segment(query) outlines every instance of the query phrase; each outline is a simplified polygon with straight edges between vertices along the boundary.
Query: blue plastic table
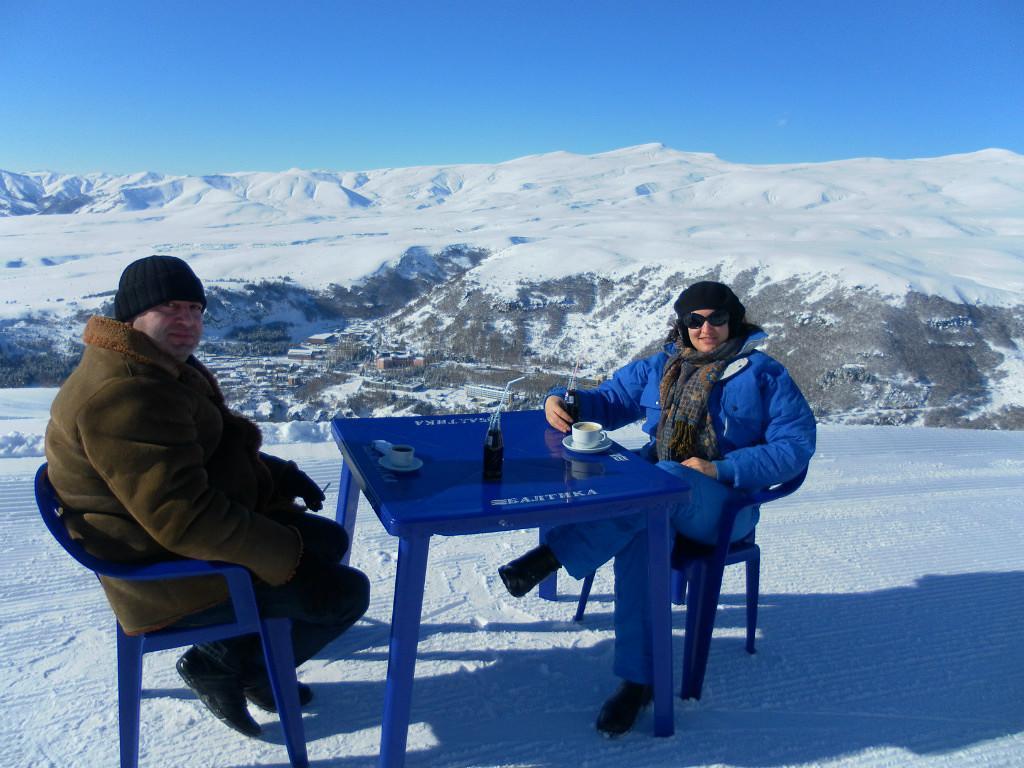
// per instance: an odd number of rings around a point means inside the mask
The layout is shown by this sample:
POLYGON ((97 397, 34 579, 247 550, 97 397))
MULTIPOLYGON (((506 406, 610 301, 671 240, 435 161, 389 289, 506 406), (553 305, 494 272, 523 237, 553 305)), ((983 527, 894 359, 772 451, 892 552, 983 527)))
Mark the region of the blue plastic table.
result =
POLYGON ((688 484, 614 444, 607 453, 580 455, 562 447, 563 434, 547 426, 540 410, 503 413, 504 454, 503 477, 495 482, 482 479, 482 448, 489 416, 473 415, 332 420, 332 432, 344 457, 336 516, 353 540, 358 494, 362 491, 387 531, 399 539, 399 544, 379 766, 401 766, 404 762, 429 543, 431 535, 459 535, 541 527, 647 510, 650 553, 655 734, 664 737, 673 734, 668 508, 688 497, 688 484), (383 468, 373 440, 411 444, 424 465, 416 472, 398 473, 383 468))

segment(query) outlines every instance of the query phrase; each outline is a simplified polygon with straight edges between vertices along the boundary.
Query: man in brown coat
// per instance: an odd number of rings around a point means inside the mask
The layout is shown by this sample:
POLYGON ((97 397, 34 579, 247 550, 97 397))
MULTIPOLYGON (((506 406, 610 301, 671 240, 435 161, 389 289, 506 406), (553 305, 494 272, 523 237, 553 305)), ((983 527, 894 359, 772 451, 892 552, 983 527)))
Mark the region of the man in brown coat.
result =
MULTIPOLYGON (((309 509, 321 510, 324 496, 319 487, 294 464, 260 452, 261 436, 258 426, 228 409, 214 377, 192 354, 201 339, 206 299, 202 284, 185 261, 172 256, 152 256, 133 262, 123 272, 115 298, 115 319, 96 316, 87 321, 83 359, 55 396, 46 435, 48 475, 63 505, 62 517, 70 532, 94 555, 113 561, 144 563, 185 557, 242 564, 252 572, 262 615, 292 618, 296 666, 309 658, 363 616, 368 604, 369 584, 363 573, 338 563, 350 543, 343 528, 294 504, 298 496, 309 509)), ((250 636, 194 646, 178 660, 178 672, 206 706, 224 723, 252 737, 261 731, 246 709, 246 699, 267 711, 275 708, 258 638, 250 636)), ((131 635, 169 626, 195 626, 230 619, 232 614, 223 578, 212 576, 163 581, 130 581, 102 578, 103 589, 124 631, 131 635)), ((304 704, 313 697, 309 687, 300 684, 300 699, 304 704)))

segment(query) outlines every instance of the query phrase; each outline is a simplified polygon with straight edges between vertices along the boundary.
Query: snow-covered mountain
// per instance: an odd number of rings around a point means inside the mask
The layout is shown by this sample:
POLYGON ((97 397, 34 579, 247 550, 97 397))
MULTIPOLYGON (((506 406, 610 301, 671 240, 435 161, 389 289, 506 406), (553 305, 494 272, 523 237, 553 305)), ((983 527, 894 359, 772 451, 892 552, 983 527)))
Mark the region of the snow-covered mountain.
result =
POLYGON ((427 351, 533 363, 582 355, 599 372, 658 343, 675 294, 691 279, 710 276, 734 283, 746 299, 752 316, 773 334, 768 351, 789 363, 821 414, 838 420, 1024 426, 1024 156, 995 149, 957 156, 910 160, 859 159, 817 164, 745 165, 653 144, 589 156, 558 152, 489 165, 438 166, 349 172, 292 171, 184 177, 147 173, 127 176, 0 172, 0 346, 7 358, 76 336, 84 315, 102 308, 126 262, 154 251, 187 257, 212 290, 211 331, 224 334, 239 326, 284 321, 296 336, 353 317, 389 317, 389 328, 427 351))

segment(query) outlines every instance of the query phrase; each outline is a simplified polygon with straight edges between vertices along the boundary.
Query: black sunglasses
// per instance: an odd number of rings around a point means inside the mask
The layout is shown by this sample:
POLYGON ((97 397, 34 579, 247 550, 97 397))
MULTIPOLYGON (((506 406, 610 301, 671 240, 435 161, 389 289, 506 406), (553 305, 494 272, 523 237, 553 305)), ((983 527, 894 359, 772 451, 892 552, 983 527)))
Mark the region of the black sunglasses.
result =
POLYGON ((680 323, 685 327, 692 330, 697 330, 706 322, 716 327, 724 325, 729 321, 729 312, 725 309, 720 309, 714 311, 706 317, 695 312, 691 312, 680 318, 680 323))

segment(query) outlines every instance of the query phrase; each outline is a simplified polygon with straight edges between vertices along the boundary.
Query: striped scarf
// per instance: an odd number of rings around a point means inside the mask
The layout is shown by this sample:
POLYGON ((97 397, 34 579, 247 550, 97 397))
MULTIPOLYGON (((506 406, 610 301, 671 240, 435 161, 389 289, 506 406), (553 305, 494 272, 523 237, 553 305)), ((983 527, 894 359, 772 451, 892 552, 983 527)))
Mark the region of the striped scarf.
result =
POLYGON ((656 433, 657 459, 680 462, 694 456, 710 461, 720 458, 717 441, 708 407, 710 393, 728 363, 742 349, 744 338, 732 338, 709 353, 701 353, 694 349, 683 346, 669 361, 660 384, 660 395, 662 410, 656 433))

